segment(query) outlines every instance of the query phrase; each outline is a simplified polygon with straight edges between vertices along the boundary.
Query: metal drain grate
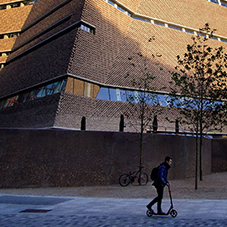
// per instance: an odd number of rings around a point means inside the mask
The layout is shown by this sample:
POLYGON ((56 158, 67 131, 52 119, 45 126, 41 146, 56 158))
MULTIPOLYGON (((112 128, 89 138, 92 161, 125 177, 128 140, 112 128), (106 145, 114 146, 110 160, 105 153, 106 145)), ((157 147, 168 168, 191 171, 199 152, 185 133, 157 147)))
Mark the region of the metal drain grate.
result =
POLYGON ((22 211, 19 212, 22 213, 46 213, 52 210, 42 209, 26 209, 22 211))

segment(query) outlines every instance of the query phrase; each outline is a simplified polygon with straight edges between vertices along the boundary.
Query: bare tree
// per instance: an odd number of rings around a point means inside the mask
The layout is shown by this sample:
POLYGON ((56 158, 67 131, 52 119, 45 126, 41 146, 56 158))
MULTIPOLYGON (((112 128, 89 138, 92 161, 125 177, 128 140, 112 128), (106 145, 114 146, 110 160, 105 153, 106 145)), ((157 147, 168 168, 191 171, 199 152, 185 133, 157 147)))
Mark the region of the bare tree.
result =
MULTIPOLYGON (((132 117, 138 120, 140 128, 139 132, 140 138, 140 159, 139 166, 141 170, 143 163, 143 153, 144 133, 145 131, 151 123, 155 115, 161 111, 159 107, 159 102, 157 94, 155 94, 155 90, 153 85, 155 77, 153 73, 152 67, 148 66, 148 61, 154 60, 155 55, 151 55, 152 59, 149 59, 141 53, 138 53, 131 57, 128 58, 130 64, 133 69, 133 73, 128 73, 125 78, 130 78, 131 84, 134 89, 133 91, 128 91, 126 94, 127 101, 129 102, 131 107, 125 114, 128 118, 132 117)), ((149 39, 148 43, 155 39, 153 37, 149 39)), ((152 64, 157 64, 156 62, 152 64)))

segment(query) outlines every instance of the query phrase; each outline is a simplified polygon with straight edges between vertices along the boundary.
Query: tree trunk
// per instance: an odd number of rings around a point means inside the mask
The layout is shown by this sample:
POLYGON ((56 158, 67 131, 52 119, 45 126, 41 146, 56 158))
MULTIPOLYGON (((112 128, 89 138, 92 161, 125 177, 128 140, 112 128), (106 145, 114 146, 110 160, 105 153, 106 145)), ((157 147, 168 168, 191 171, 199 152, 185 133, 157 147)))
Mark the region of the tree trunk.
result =
POLYGON ((143 139, 144 123, 144 104, 142 103, 141 115, 141 119, 140 132, 140 162, 139 166, 140 170, 139 177, 139 185, 141 185, 141 173, 143 172, 141 172, 143 164, 143 139))
POLYGON ((200 159, 200 166, 199 164, 200 170, 200 181, 204 180, 203 179, 203 133, 201 129, 200 132, 200 144, 199 142, 200 149, 199 151, 200 157, 199 161, 200 159))
POLYGON ((196 154, 195 169, 195 190, 199 189, 198 188, 198 122, 197 120, 196 131, 196 154))
POLYGON ((199 152, 200 156, 199 158, 200 162, 199 160, 200 176, 200 181, 204 180, 203 179, 203 95, 201 101, 200 117, 199 121, 200 125, 199 128, 200 126, 200 139, 199 148, 200 146, 199 152))

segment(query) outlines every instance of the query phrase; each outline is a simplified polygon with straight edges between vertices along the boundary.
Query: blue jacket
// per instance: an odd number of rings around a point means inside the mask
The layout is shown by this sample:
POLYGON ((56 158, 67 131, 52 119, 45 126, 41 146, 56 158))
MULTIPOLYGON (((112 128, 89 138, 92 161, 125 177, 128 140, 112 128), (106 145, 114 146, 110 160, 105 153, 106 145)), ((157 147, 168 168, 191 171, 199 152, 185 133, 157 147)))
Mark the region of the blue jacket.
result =
POLYGON ((158 178, 154 181, 153 185, 156 187, 165 187, 165 186, 168 182, 167 178, 168 174, 168 169, 171 167, 167 164, 169 163, 163 162, 165 163, 160 164, 158 174, 158 178))

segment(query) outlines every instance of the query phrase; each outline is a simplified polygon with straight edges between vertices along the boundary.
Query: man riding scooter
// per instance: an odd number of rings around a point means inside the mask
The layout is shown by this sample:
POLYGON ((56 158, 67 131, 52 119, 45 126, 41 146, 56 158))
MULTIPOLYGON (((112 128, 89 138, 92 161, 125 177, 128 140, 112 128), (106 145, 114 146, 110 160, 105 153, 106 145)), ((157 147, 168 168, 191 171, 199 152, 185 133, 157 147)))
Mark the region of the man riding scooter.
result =
POLYGON ((158 168, 158 173, 157 177, 154 181, 152 185, 154 185, 156 188, 158 196, 151 201, 147 206, 148 210, 154 213, 152 207, 156 202, 157 204, 157 214, 160 215, 164 215, 166 214, 162 211, 161 206, 163 197, 164 187, 167 186, 165 185, 170 186, 170 184, 167 179, 168 174, 168 170, 169 170, 172 164, 172 157, 171 159, 168 155, 165 159, 165 162, 161 163, 158 168))

